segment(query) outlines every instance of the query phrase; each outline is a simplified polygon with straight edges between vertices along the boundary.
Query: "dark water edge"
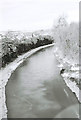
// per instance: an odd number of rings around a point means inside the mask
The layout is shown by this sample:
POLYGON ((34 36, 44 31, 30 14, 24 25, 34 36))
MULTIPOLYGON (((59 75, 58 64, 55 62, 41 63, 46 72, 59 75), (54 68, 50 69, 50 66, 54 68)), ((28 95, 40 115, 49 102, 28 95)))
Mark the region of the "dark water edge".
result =
POLYGON ((59 68, 57 68, 58 61, 56 60, 54 55, 53 52, 53 47, 49 47, 51 48, 46 48, 42 50, 37 52, 25 60, 15 71, 11 76, 6 86, 6 98, 7 98, 6 102, 8 110, 8 118, 51 118, 58 117, 61 112, 61 117, 63 118, 65 114, 66 119, 68 117, 70 117, 77 118, 76 111, 78 114, 78 102, 75 96, 69 89, 65 84, 62 77, 61 78, 59 68), (66 110, 69 109, 71 110, 66 110), (73 112, 68 112, 71 111, 73 112))

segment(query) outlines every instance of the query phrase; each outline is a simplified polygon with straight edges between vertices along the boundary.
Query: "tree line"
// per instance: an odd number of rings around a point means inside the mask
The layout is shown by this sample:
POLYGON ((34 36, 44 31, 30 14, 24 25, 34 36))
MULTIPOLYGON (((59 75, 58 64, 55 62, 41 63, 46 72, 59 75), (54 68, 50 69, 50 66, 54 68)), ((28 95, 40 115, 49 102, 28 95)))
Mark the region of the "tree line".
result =
POLYGON ((52 44, 54 41, 52 37, 48 35, 46 36, 34 36, 28 39, 29 38, 23 37, 20 39, 19 39, 14 36, 13 38, 12 36, 9 32, 5 35, 1 36, 2 48, 2 54, 0 59, 2 59, 2 65, 1 63, 0 67, 6 67, 4 66, 11 62, 15 60, 14 59, 18 57, 20 55, 21 55, 26 52, 37 47, 45 45, 52 44))

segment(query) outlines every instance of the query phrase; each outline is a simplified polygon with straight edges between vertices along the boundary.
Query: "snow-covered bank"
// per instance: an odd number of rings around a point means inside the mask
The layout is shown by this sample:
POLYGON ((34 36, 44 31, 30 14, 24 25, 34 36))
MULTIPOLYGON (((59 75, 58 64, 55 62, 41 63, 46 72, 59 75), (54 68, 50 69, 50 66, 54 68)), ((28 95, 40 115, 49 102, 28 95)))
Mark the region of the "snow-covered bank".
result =
POLYGON ((6 66, 6 67, 1 69, 0 72, 0 77, 1 75, 0 82, 0 103, 3 103, 1 104, 0 105, 1 105, 0 108, 0 119, 3 118, 7 118, 7 110, 5 100, 6 102, 5 91, 5 85, 7 84, 8 80, 9 79, 11 75, 14 71, 25 59, 33 54, 37 51, 42 49, 45 48, 52 46, 54 46, 54 42, 53 44, 51 44, 39 47, 32 50, 20 56, 16 59, 14 60, 16 61, 14 61, 6 66))
POLYGON ((62 74, 61 74, 66 84, 70 89, 76 96, 79 102, 81 102, 81 97, 80 99, 81 95, 81 90, 79 88, 79 78, 80 80, 79 71, 79 65, 72 64, 69 60, 63 58, 63 55, 62 57, 61 53, 57 47, 54 47, 54 53, 56 57, 59 62, 58 68, 59 67, 61 72, 62 68, 64 70, 62 74))

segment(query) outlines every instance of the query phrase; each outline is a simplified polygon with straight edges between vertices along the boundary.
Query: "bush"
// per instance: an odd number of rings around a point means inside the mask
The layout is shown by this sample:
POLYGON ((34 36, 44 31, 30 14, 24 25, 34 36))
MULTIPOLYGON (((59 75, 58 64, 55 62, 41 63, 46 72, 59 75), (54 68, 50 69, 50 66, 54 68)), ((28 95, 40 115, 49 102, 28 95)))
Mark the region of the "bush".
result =
POLYGON ((27 39, 29 38, 25 38, 28 36, 24 36, 24 34, 15 33, 11 31, 12 32, 8 32, 5 34, 4 35, 0 34, 1 35, 2 47, 2 67, 3 67, 7 64, 11 62, 16 58, 17 58, 17 56, 22 54, 34 48, 45 45, 53 43, 53 38, 49 36, 39 36, 41 35, 37 36, 31 36, 31 38, 27 39), (19 35, 23 35, 22 36, 19 37, 19 35))

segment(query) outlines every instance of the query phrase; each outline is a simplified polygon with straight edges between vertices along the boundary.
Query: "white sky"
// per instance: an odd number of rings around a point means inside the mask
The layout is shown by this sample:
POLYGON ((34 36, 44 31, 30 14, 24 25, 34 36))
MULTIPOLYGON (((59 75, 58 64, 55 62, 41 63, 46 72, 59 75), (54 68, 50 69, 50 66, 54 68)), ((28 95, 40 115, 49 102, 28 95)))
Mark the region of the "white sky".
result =
POLYGON ((54 23, 54 22, 57 18, 58 17, 62 15, 66 15, 67 17, 68 22, 69 22, 73 21, 78 22, 79 18, 79 0, 0 0, 1 4, 0 5, 0 31, 13 30, 24 30, 29 31, 41 29, 48 29, 52 27, 54 23))

